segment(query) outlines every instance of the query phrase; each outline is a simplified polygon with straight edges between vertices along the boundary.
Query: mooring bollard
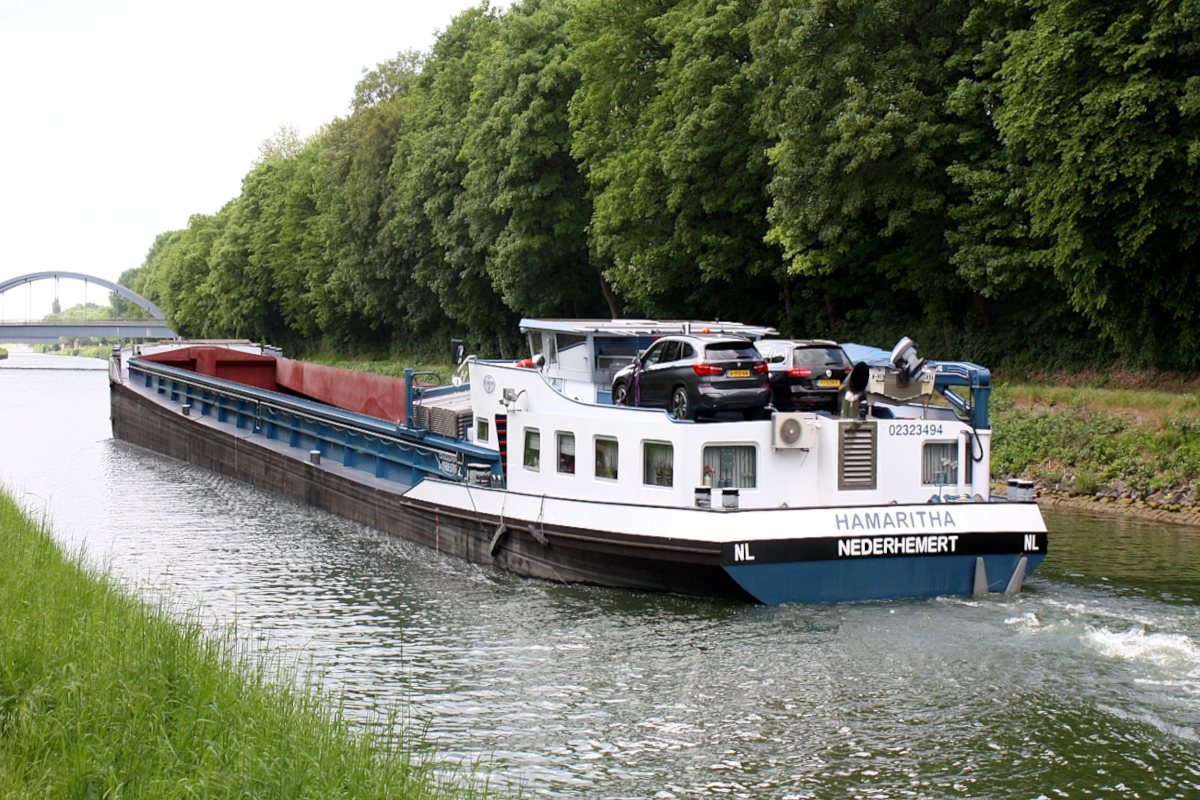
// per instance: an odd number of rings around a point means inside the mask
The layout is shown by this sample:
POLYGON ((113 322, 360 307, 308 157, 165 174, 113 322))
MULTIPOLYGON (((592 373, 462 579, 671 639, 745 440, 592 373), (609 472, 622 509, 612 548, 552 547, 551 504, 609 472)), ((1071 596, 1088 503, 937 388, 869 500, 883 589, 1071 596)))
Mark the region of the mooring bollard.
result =
POLYGON ((701 486, 694 489, 694 503, 697 508, 707 509, 711 509, 711 496, 712 492, 711 487, 701 486))
POLYGON ((739 490, 735 488, 724 488, 722 491, 722 508, 725 510, 736 510, 739 506, 739 490))
POLYGON ((181 408, 183 416, 190 416, 191 408, 191 404, 183 404, 181 408))
POLYGON ((315 465, 319 465, 321 461, 321 454, 319 450, 309 450, 309 460, 311 464, 315 465))

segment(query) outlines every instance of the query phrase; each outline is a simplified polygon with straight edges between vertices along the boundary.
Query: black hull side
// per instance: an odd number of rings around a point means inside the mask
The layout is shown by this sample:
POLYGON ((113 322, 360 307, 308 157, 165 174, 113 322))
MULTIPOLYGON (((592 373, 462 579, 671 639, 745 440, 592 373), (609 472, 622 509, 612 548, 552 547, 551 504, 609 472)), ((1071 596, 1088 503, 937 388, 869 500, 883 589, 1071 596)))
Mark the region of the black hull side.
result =
POLYGON ((270 447, 243 431, 235 431, 184 416, 121 384, 110 383, 111 417, 115 437, 338 515, 468 561, 500 567, 516 574, 559 582, 575 582, 638 590, 661 591, 755 602, 723 569, 721 545, 648 537, 635 537, 589 529, 524 524, 510 519, 493 555, 493 542, 500 520, 493 516, 440 507, 402 497, 403 487, 392 488, 364 474, 335 465, 314 466, 279 448, 270 447))

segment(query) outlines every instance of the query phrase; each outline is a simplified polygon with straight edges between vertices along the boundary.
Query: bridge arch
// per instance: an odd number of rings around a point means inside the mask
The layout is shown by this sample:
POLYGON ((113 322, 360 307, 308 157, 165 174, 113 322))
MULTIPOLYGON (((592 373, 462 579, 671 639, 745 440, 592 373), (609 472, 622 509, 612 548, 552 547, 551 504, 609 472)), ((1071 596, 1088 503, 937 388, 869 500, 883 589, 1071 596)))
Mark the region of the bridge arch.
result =
POLYGON ((165 320, 167 316, 156 304, 127 288, 101 278, 74 272, 54 271, 27 274, 0 282, 0 295, 11 289, 37 281, 56 278, 65 278, 79 280, 88 283, 95 283, 119 294, 137 305, 149 313, 154 319, 165 320))

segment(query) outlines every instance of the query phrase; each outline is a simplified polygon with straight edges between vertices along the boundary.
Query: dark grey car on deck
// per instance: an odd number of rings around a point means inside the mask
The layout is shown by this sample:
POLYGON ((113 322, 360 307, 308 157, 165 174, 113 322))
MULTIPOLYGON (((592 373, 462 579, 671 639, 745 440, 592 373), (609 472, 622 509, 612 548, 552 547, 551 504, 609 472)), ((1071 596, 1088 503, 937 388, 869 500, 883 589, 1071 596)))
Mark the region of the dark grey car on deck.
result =
POLYGON ((756 346, 768 364, 772 403, 780 411, 813 411, 824 410, 836 413, 838 409, 840 385, 852 368, 849 358, 836 342, 825 340, 764 340, 757 341, 756 346))
POLYGON ((680 419, 692 419, 725 411, 740 411, 747 419, 760 416, 770 397, 767 365, 751 341, 738 337, 699 334, 666 336, 656 341, 631 364, 615 374, 612 386, 613 404, 666 408, 671 415, 680 419))

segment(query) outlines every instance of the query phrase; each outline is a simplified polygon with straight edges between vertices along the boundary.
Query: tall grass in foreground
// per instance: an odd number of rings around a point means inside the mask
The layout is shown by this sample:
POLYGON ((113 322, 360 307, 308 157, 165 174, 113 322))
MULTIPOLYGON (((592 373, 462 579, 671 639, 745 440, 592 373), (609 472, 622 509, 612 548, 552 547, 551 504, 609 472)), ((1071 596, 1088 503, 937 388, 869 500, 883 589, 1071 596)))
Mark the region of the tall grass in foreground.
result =
POLYGON ((109 578, 64 555, 46 530, 22 513, 8 494, 0 491, 0 798, 443 798, 480 796, 483 787, 454 786, 436 775, 428 753, 422 754, 418 743, 351 726, 327 697, 296 689, 295 677, 236 657, 240 644, 232 633, 215 639, 197 621, 179 620, 132 597, 109 578))

